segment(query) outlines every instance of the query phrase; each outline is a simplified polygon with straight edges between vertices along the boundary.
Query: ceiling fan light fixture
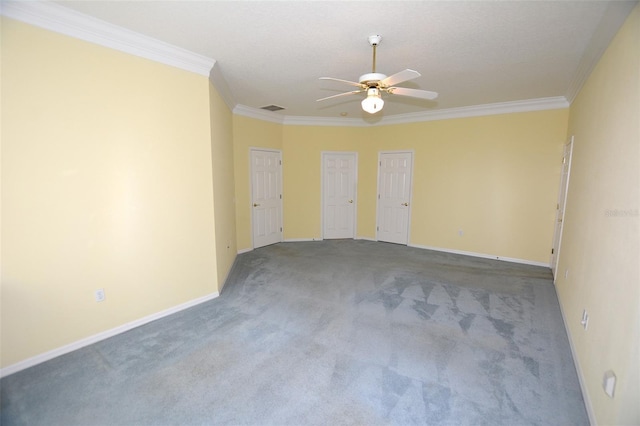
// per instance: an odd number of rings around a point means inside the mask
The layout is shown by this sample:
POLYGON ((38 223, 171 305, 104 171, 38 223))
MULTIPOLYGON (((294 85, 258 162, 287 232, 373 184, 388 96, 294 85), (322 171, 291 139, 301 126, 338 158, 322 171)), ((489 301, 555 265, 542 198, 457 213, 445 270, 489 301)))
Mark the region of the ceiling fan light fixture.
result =
POLYGON ((372 72, 361 75, 358 82, 329 77, 320 77, 321 80, 331 80, 348 84, 359 88, 354 90, 337 94, 319 99, 316 101, 323 101, 334 98, 362 93, 366 91, 366 98, 361 101, 362 110, 370 114, 375 114, 382 110, 384 105, 384 101, 381 95, 382 91, 392 95, 394 94, 411 97, 432 100, 436 99, 438 94, 434 92, 397 86, 396 85, 421 76, 419 72, 409 69, 404 70, 388 76, 384 74, 376 72, 376 47, 380 42, 382 37, 378 35, 373 35, 369 37, 369 42, 373 49, 373 61, 372 72))
POLYGON ((384 103, 384 101, 381 96, 379 89, 375 88, 368 88, 367 91, 367 97, 363 100, 361 104, 364 111, 371 114, 374 114, 382 110, 384 103))

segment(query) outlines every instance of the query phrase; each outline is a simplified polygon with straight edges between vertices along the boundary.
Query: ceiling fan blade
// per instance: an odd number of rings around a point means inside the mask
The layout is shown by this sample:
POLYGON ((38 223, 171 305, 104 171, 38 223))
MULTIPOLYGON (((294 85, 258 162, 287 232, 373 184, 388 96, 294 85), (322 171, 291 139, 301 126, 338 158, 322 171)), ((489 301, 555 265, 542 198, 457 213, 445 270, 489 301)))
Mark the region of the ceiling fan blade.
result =
POLYGON ((339 97, 344 96, 361 93, 363 92, 362 90, 358 90, 356 91, 346 92, 334 95, 319 99, 316 100, 317 102, 339 97))
POLYGON ((401 71, 390 76, 384 79, 380 82, 382 86, 392 86, 396 84, 404 82, 422 76, 419 72, 409 69, 404 69, 406 70, 401 71))
POLYGON ((365 87, 367 87, 362 84, 357 82, 350 81, 336 78, 328 77, 321 77, 318 79, 323 80, 329 80, 336 81, 344 83, 363 88, 365 87))
POLYGON ((385 90, 390 94, 399 95, 413 97, 431 100, 438 98, 438 93, 430 91, 415 89, 406 88, 400 87, 391 87, 385 90))

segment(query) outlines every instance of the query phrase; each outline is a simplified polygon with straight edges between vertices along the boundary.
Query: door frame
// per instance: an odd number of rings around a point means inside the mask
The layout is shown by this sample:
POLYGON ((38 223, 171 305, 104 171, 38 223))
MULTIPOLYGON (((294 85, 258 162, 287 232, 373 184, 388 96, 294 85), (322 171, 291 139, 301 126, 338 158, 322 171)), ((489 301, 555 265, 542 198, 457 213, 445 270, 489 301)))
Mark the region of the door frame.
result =
POLYGON ((324 214, 324 198, 325 160, 328 155, 353 155, 354 159, 354 174, 355 172, 354 181, 354 191, 353 228, 353 234, 352 238, 356 240, 357 230, 357 225, 358 183, 358 152, 352 151, 321 151, 321 164, 320 171, 321 169, 320 190, 321 199, 320 210, 320 228, 321 233, 320 236, 321 240, 324 240, 325 231, 324 214))
POLYGON ((251 245, 252 249, 255 249, 254 234, 254 229, 255 223, 254 216, 253 201, 254 192, 253 190, 254 184, 253 180, 254 174, 252 157, 254 152, 258 151, 276 153, 279 155, 280 168, 279 185, 278 189, 281 195, 279 203, 280 215, 280 242, 284 241, 283 235, 283 178, 282 155, 282 150, 276 149, 256 147, 249 147, 249 159, 248 157, 249 165, 249 202, 251 231, 251 245))
POLYGON ((563 161, 561 170, 556 212, 554 226, 554 233, 552 243, 552 253, 550 257, 550 266, 552 270, 553 278, 555 284, 557 276, 557 268, 560 258, 562 237, 566 212, 566 204, 568 193, 571 170, 574 141, 573 134, 563 146, 563 161), (566 179, 564 171, 566 165, 566 179), (562 209, 558 208, 562 205, 562 209))
POLYGON ((410 189, 409 187, 409 204, 408 208, 406 245, 408 246, 410 242, 412 209, 414 179, 415 151, 412 149, 408 149, 404 150, 391 150, 379 151, 377 160, 378 164, 377 168, 376 191, 376 222, 375 220, 376 228, 376 241, 379 241, 379 219, 380 197, 380 182, 381 160, 383 154, 400 154, 405 153, 410 154, 411 158, 410 189))

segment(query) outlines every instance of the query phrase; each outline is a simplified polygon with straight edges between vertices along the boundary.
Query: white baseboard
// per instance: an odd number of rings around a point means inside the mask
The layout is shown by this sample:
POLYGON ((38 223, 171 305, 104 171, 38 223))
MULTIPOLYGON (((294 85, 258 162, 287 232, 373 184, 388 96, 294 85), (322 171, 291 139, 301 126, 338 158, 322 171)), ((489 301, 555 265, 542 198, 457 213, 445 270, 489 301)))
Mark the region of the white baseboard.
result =
MULTIPOLYGON (((289 243, 290 242, 303 242, 318 241, 322 241, 322 239, 320 238, 298 238, 294 239, 285 239, 281 242, 289 243)), ((238 255, 241 254, 253 251, 255 249, 251 248, 247 248, 243 249, 239 249, 237 252, 238 255)))
POLYGON ((431 250, 449 253, 483 258, 523 264, 546 267, 550 267, 550 263, 539 262, 522 259, 499 256, 480 253, 449 249, 444 248, 420 245, 412 244, 408 244, 409 247, 431 250))
POLYGON ((590 424, 595 425, 597 424, 595 415, 591 401, 584 379, 580 365, 573 342, 561 301, 559 299, 556 286, 554 284, 555 293, 559 304, 565 330, 570 346, 571 352, 579 382, 583 397, 590 424))
POLYGON ((218 296, 223 289, 235 264, 236 258, 237 260, 237 254, 234 258, 234 259, 230 266, 227 270, 223 280, 219 283, 219 287, 218 296))
POLYGON ((125 332, 153 321, 192 307, 216 298, 219 296, 218 291, 210 294, 184 303, 148 316, 139 319, 88 337, 58 348, 49 351, 0 369, 0 378, 4 377, 17 372, 44 362, 73 351, 114 336, 125 332))
MULTIPOLYGON (((438 247, 413 244, 408 244, 409 247, 436 251, 482 258, 497 260, 528 265, 546 267, 550 268, 550 263, 532 261, 524 259, 513 258, 466 251, 457 250, 438 247)), ((323 238, 296 238, 294 239, 286 239, 282 241, 286 243, 297 242, 323 241, 323 238)), ((374 238, 358 236, 354 240, 379 241, 374 238)), ((238 254, 245 253, 254 250, 250 248, 248 249, 244 249, 238 250, 238 254)))

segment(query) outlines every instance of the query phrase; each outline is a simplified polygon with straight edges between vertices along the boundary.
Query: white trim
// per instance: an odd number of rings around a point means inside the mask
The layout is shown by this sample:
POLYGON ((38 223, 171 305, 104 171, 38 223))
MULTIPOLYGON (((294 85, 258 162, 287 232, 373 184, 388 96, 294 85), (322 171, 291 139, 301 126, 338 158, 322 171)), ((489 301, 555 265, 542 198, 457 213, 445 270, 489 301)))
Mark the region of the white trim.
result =
POLYGON ((362 119, 350 118, 317 117, 305 116, 284 116, 283 119, 282 124, 287 125, 314 126, 325 126, 348 127, 366 127, 372 124, 362 119))
POLYGON ((584 55, 567 92, 567 96, 549 97, 419 112, 385 117, 373 123, 362 119, 348 118, 289 116, 243 105, 236 104, 232 94, 219 72, 212 73, 216 60, 107 22, 65 7, 50 1, 10 1, 1 3, 0 14, 19 21, 137 56, 209 77, 223 99, 235 114, 286 125, 361 127, 377 126, 509 113, 568 108, 604 51, 633 6, 631 2, 627 8, 610 7, 603 19, 615 25, 600 25, 595 38, 597 42, 584 55))
POLYGON ((389 116, 372 123, 362 119, 292 116, 284 116, 263 110, 242 105, 237 105, 232 112, 236 114, 285 125, 316 126, 359 127, 381 126, 450 119, 504 114, 569 108, 570 104, 565 97, 561 96, 488 104, 435 110, 389 116))
POLYGON ((144 317, 111 329, 102 332, 63 346, 35 356, 6 367, 0 370, 0 378, 50 360, 57 357, 109 338, 167 316, 219 297, 219 292, 214 292, 206 296, 201 297, 144 317))
POLYGON ((319 241, 323 241, 322 238, 294 238, 292 239, 285 239, 283 242, 289 243, 294 242, 306 242, 319 241))
POLYGON ((358 127, 380 126, 460 118, 503 114, 568 108, 570 104, 565 97, 561 96, 497 103, 417 112, 384 117, 373 123, 360 119, 306 117, 300 117, 288 116, 284 117, 283 124, 288 125, 327 126, 358 127))
POLYGON ((283 124, 284 118, 283 116, 275 112, 256 108, 249 107, 244 105, 238 104, 232 110, 233 114, 247 117, 278 124, 283 124))
POLYGON ((563 148, 563 163, 561 171, 560 187, 559 188, 556 213, 554 227, 554 233, 552 243, 552 249, 553 253, 550 257, 550 266, 552 270, 554 285, 557 277, 557 266, 559 265, 561 246, 566 210, 566 203, 568 195, 571 167, 573 152, 574 135, 571 135, 568 142, 563 148), (560 212, 559 207, 562 203, 562 210, 560 219, 558 216, 560 212), (566 164, 566 182, 564 176, 565 168, 566 164), (562 187, 564 182, 564 192, 562 187), (557 241, 557 247, 555 246, 557 241))
POLYGON ((219 289, 218 293, 220 293, 223 289, 227 281, 232 270, 235 265, 235 262, 237 258, 237 253, 233 261, 228 269, 225 274, 225 276, 221 283, 219 283, 219 289))
POLYGON ((385 118, 378 125, 400 124, 461 118, 504 114, 569 108, 570 104, 565 97, 549 97, 543 98, 478 105, 454 108, 398 115, 385 118))
POLYGON ((579 361, 576 350, 573 343, 572 337, 562 305, 557 293, 557 289, 554 285, 554 289, 560 309, 566 335, 569 342, 570 348, 582 394, 589 420, 591 425, 597 425, 595 414, 588 391, 579 361))
POLYGON ((358 240, 362 240, 376 242, 378 241, 374 238, 366 237, 362 236, 358 236, 354 239, 358 240))
POLYGON ((213 65, 209 74, 209 79, 211 83, 216 89, 218 93, 225 103, 231 112, 235 107, 236 103, 229 87, 223 75, 217 62, 216 61, 213 65))
POLYGON ((463 255, 482 258, 497 260, 528 265, 546 267, 550 267, 549 263, 540 262, 523 259, 500 256, 474 252, 470 252, 466 251, 429 246, 414 244, 408 244, 409 247, 443 252, 463 255))
POLYGON ((238 255, 249 252, 253 251, 253 248, 245 248, 243 249, 239 249, 237 252, 238 255))
MULTIPOLYGON (((289 116, 236 103, 231 92, 219 71, 214 69, 215 59, 204 56, 121 27, 65 7, 50 1, 10 1, 1 3, 0 13, 10 18, 89 42, 205 76, 212 82, 225 102, 234 114, 285 125, 360 127, 378 126, 488 115, 555 109, 568 108, 570 104, 566 97, 551 97, 419 112, 386 117, 374 122, 353 118, 289 116)), ((571 101, 602 53, 602 46, 596 46, 595 52, 584 57, 568 95, 571 101)), ((615 21, 625 17, 613 10, 609 14, 608 19, 615 21)), ((611 39, 613 35, 604 34, 611 39)))
POLYGON ((216 60, 204 56, 115 25, 109 23, 48 1, 17 1, 15 2, 3 2, 0 13, 10 18, 49 30, 103 46, 178 68, 208 77, 216 60))

